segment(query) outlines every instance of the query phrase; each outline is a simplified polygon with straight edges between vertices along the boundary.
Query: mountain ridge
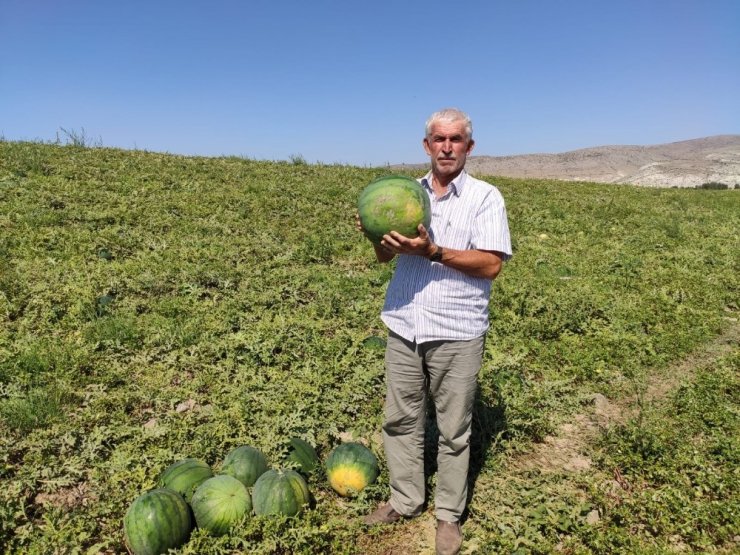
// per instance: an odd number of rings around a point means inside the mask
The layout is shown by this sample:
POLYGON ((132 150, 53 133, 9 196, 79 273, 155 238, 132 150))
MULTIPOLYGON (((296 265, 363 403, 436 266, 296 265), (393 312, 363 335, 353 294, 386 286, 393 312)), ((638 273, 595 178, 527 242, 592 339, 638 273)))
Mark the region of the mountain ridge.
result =
MULTIPOLYGON (((558 153, 541 153, 499 156, 470 156, 465 167, 471 174, 525 178, 542 178, 572 181, 586 181, 656 187, 695 187, 710 182, 724 183, 730 187, 740 186, 740 135, 725 134, 654 145, 607 145, 590 147, 558 153)), ((391 167, 406 169, 428 167, 428 164, 400 164, 391 167)))

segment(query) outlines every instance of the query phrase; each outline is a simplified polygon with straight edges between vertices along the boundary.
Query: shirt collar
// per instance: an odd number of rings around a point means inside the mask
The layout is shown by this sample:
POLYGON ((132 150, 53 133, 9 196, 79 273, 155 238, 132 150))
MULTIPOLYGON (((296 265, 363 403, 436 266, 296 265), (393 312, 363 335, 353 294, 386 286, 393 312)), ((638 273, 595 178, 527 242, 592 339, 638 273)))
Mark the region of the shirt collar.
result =
MULTIPOLYGON (((464 184, 467 179, 467 173, 464 168, 457 177, 451 182, 449 186, 454 194, 459 197, 462 192, 464 184)), ((421 182, 424 186, 430 190, 433 190, 432 185, 432 172, 431 170, 422 178, 421 182)), ((448 187, 448 191, 450 190, 448 187)))

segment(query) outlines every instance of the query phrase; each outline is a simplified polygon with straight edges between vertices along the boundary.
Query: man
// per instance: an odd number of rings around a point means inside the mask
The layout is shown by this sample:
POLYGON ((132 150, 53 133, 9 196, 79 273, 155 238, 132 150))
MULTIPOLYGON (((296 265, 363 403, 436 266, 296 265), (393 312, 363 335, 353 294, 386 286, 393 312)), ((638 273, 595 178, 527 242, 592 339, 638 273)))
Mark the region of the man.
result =
POLYGON ((390 477, 391 500, 363 519, 366 524, 385 524, 420 514, 425 500, 424 453, 424 429, 427 394, 433 397, 440 436, 437 462, 438 470, 435 504, 437 522, 436 545, 438 554, 458 553, 462 543, 460 520, 466 504, 472 413, 488 324, 488 304, 492 281, 500 272, 503 262, 512 255, 504 200, 496 188, 467 174, 463 167, 474 145, 471 121, 465 113, 455 109, 445 109, 432 115, 427 122, 423 146, 431 161, 431 171, 419 181, 430 197, 432 218, 429 230, 420 224, 418 238, 410 238, 393 231, 385 235, 379 245, 374 245, 377 261, 388 262, 398 255, 397 267, 388 288, 381 318, 390 330, 385 358, 387 387, 383 436, 390 477))

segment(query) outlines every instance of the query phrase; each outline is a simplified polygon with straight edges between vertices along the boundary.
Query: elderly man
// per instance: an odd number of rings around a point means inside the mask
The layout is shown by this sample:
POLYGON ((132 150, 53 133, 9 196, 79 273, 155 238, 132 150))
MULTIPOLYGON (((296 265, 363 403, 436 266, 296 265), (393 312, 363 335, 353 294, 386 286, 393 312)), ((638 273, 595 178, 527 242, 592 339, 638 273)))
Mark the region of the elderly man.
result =
POLYGON ((501 270, 503 261, 512 256, 505 204, 500 192, 493 186, 466 173, 464 164, 474 145, 471 121, 465 113, 455 109, 446 109, 435 113, 427 121, 423 146, 431 161, 431 171, 419 181, 430 198, 433 216, 428 230, 420 223, 418 238, 409 238, 391 230, 374 249, 378 262, 388 262, 398 255, 397 267, 388 288, 381 318, 389 329, 385 360, 387 385, 383 438, 390 476, 390 500, 364 518, 365 524, 388 524, 400 519, 419 515, 425 502, 424 431, 427 395, 431 395, 435 405, 439 439, 437 463, 438 471, 435 504, 437 523, 436 546, 438 554, 458 553, 462 543, 460 520, 466 505, 472 413, 488 322, 488 305, 492 282, 501 270))

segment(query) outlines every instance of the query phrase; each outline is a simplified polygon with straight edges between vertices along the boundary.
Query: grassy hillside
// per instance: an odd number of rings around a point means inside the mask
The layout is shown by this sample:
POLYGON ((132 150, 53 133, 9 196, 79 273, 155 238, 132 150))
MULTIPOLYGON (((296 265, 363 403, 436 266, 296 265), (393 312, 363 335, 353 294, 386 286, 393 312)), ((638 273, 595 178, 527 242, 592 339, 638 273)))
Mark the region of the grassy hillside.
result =
MULTIPOLYGON (((291 435, 312 441, 322 456, 348 436, 366 440, 382 461, 380 481, 355 500, 339 500, 320 471, 309 481, 315 507, 297 519, 251 519, 229 536, 216 539, 196 530, 184 553, 353 553, 382 548, 357 520, 387 495, 387 477, 379 435, 384 387, 382 351, 362 341, 385 333, 378 316, 392 267, 375 264, 370 244, 354 230, 355 201, 361 189, 385 169, 261 162, 236 158, 199 158, 110 149, 0 142, 0 483, 0 544, 9 553, 68 553, 124 552, 122 518, 133 498, 151 487, 165 466, 185 456, 201 458, 217 469, 229 449, 242 444, 254 445, 279 467, 291 435)), ((641 397, 648 383, 737 324, 740 211, 735 191, 659 190, 581 183, 495 179, 507 202, 516 253, 494 285, 489 332, 476 412, 470 517, 466 526, 466 544, 488 552, 668 552, 683 549, 730 551, 740 523, 737 347, 690 373, 662 404, 641 403, 638 412, 583 448, 593 461, 592 469, 577 473, 522 471, 518 461, 587 405, 596 392, 612 400, 641 397), (599 486, 615 469, 628 485, 616 498, 599 486)))

